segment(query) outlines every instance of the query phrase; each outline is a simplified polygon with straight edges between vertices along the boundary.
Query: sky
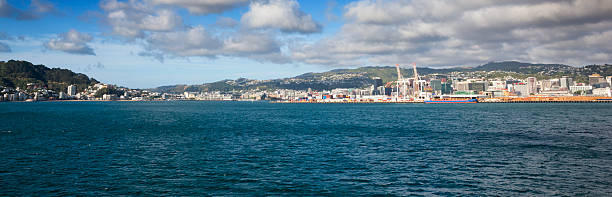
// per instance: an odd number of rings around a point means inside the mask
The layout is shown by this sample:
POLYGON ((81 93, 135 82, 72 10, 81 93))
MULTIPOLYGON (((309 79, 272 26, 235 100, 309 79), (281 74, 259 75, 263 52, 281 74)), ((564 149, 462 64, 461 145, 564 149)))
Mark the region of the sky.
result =
POLYGON ((612 0, 357 0, 146 0, 57 0, 0 0, 0 61, 23 60, 52 67, 65 68, 88 75, 100 81, 132 88, 150 88, 163 85, 186 84, 198 84, 236 78, 265 79, 289 77, 309 72, 321 72, 338 68, 351 68, 367 66, 407 65, 415 61, 418 66, 431 67, 475 66, 489 62, 511 60, 535 63, 560 63, 572 66, 612 63, 612 0))

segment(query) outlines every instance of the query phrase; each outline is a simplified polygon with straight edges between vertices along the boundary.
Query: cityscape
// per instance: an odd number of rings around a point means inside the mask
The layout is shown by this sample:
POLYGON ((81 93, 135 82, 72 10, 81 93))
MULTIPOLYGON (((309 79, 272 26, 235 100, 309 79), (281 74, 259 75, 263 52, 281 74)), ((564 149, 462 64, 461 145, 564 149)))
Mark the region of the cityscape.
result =
MULTIPOLYGON (((28 83, 25 88, 0 87, 1 91, 0 101, 134 101, 179 100, 225 101, 257 101, 264 100, 278 102, 304 102, 331 103, 354 102, 422 102, 434 100, 449 100, 476 99, 480 102, 511 102, 515 101, 548 102, 607 102, 612 101, 612 76, 602 76, 598 74, 588 75, 588 82, 577 82, 572 77, 564 76, 557 78, 539 79, 535 77, 517 78, 513 77, 511 72, 496 71, 480 72, 452 72, 448 74, 435 73, 408 77, 403 77, 398 64, 397 68, 398 80, 385 82, 379 77, 370 78, 372 83, 365 87, 343 88, 338 88, 327 90, 315 90, 311 88, 303 90, 284 89, 258 90, 206 91, 197 92, 191 91, 186 91, 182 93, 170 93, 148 90, 132 89, 109 84, 97 83, 83 88, 79 91, 77 85, 69 85, 66 90, 57 92, 46 88, 40 84, 28 83)), ((322 78, 323 82, 362 76, 356 73, 334 75, 322 78)), ((237 81, 226 81, 225 83, 232 85, 237 81)), ((415 64, 413 73, 418 73, 418 69, 415 64)), ((259 81, 249 81, 253 85, 259 81)))

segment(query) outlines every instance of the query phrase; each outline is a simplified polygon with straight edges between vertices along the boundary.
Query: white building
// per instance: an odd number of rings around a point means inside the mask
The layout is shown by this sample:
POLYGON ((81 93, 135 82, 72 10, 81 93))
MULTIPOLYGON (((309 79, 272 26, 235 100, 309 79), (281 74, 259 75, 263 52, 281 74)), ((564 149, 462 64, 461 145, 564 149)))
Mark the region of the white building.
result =
POLYGON ((528 77, 526 81, 527 81, 526 83, 528 87, 529 91, 530 94, 534 94, 538 93, 537 86, 537 79, 534 77, 528 77))
POLYGON ((579 86, 570 86, 570 93, 575 93, 577 91, 586 91, 594 89, 591 87, 593 86, 588 86, 583 85, 579 86))
POLYGON ((506 81, 491 81, 491 86, 488 87, 488 91, 498 91, 505 90, 506 88, 506 81))
POLYGON ((569 89, 570 86, 573 86, 573 79, 566 76, 563 76, 563 77, 559 79, 560 83, 560 87, 561 89, 565 89, 565 90, 569 89))
POLYGON ((593 95, 597 96, 601 96, 612 97, 612 93, 610 87, 605 87, 607 88, 597 88, 592 90, 593 94, 593 95))
POLYGON ((185 99, 194 99, 198 96, 198 92, 184 92, 184 94, 183 95, 185 99))
POLYGON ((117 98, 118 97, 114 94, 105 94, 102 96, 102 100, 116 100, 117 98))
POLYGON ((67 94, 70 96, 75 96, 77 93, 77 89, 76 85, 71 85, 69 86, 68 86, 67 90, 67 94))
POLYGON ((63 99, 67 99, 67 95, 63 92, 60 92, 58 98, 58 99, 63 100, 63 99))
POLYGON ((518 84, 514 84, 513 87, 514 92, 519 96, 525 97, 530 95, 530 89, 529 85, 522 83, 516 83, 518 84))

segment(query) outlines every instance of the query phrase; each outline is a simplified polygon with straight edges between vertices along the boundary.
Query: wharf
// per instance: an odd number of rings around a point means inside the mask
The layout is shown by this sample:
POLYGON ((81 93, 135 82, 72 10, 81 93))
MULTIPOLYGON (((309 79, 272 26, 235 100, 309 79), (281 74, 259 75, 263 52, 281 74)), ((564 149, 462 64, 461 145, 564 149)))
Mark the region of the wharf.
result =
POLYGON ((543 100, 540 101, 536 100, 510 100, 506 101, 483 101, 479 103, 612 103, 612 100, 566 100, 549 101, 543 100))
POLYGON ((315 101, 273 101, 270 103, 317 103, 336 104, 341 104, 360 103, 425 103, 422 101, 347 101, 337 102, 315 101))
MULTIPOLYGON (((512 97, 490 98, 486 98, 478 99, 478 103, 612 103, 612 97, 602 97, 580 96, 573 96, 569 97, 512 97)), ((271 103, 346 103, 410 103, 424 103, 424 100, 408 101, 371 101, 357 100, 353 101, 349 100, 337 101, 311 100, 307 101, 274 101, 271 103)))

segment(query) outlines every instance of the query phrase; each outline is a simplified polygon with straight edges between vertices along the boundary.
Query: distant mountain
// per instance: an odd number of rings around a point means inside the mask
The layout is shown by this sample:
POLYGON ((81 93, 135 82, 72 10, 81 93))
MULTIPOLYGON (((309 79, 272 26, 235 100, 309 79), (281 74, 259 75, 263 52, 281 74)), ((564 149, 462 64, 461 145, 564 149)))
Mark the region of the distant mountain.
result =
POLYGON ((603 76, 612 76, 612 65, 608 64, 604 64, 606 65, 589 65, 578 69, 579 74, 587 76, 588 75, 595 74, 599 74, 603 76))
POLYGON ((0 86, 10 87, 14 88, 18 87, 25 89, 28 83, 35 83, 39 85, 58 92, 61 91, 66 91, 68 85, 76 84, 79 91, 84 89, 91 84, 99 83, 98 81, 84 74, 71 72, 71 70, 58 68, 49 68, 43 65, 33 65, 32 63, 25 61, 19 61, 11 60, 6 62, 0 60, 0 86))
MULTIPOLYGON (((372 77, 378 77, 382 78, 384 83, 396 80, 397 76, 396 68, 392 66, 369 66, 352 69, 337 69, 320 73, 307 73, 297 76, 288 78, 267 80, 254 80, 242 78, 234 80, 228 79, 211 83, 207 83, 199 85, 180 85, 162 86, 150 90, 154 91, 168 93, 181 93, 185 91, 220 91, 268 89, 285 89, 304 90, 311 88, 317 90, 340 88, 356 88, 368 86, 374 83, 372 77)), ((539 64, 525 63, 514 61, 505 61, 501 62, 490 62, 486 64, 471 68, 461 67, 437 69, 424 67, 418 67, 419 75, 437 74, 447 74, 453 72, 461 72, 498 71, 513 72, 521 75, 554 77, 567 75, 574 77, 579 81, 585 81, 587 75, 597 73, 607 76, 612 75, 612 65, 593 65, 580 68, 559 64, 539 64)), ((401 68, 401 75, 406 78, 413 77, 413 72, 411 68, 401 68)))
POLYGON ((537 73, 542 71, 553 70, 561 71, 562 70, 570 70, 576 68, 570 66, 559 64, 537 64, 525 63, 514 61, 505 61, 503 62, 490 62, 486 64, 470 69, 472 71, 505 71, 521 73, 528 74, 533 73, 537 73))

